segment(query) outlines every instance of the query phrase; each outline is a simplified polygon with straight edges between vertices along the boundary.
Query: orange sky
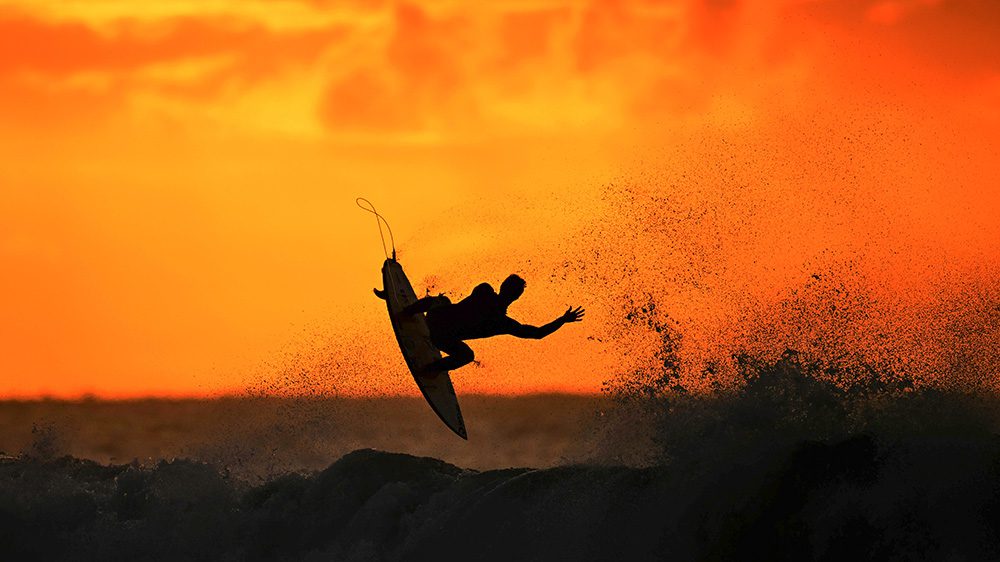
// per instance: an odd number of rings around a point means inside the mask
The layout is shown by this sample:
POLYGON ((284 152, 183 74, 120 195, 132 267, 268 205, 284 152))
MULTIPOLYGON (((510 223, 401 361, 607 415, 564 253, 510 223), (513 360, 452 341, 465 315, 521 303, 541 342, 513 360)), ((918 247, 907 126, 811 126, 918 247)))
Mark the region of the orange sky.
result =
MULTIPOLYGON (((393 224, 403 265, 416 285, 461 298, 479 281, 497 282, 514 270, 528 279, 528 292, 510 313, 525 322, 545 323, 572 303, 588 307, 588 319, 541 342, 489 341, 474 345, 483 366, 460 371, 455 382, 460 392, 598 391, 603 380, 641 360, 641 345, 620 339, 621 298, 655 294, 708 354, 721 335, 744 342, 746 317, 808 285, 811 274, 851 265, 885 294, 929 295, 949 275, 992 275, 1000 232, 1000 10, 996 2, 903 1, 505 2, 329 2, 321 0, 180 0, 136 3, 119 0, 0 0, 0 396, 123 396, 231 392, 247 387, 282 392, 413 393, 380 303, 369 292, 378 282, 381 253, 372 217, 353 206, 356 195, 370 198, 393 224)), ((917 322, 913 305, 898 303, 899 322, 917 322)), ((779 329, 801 335, 803 328, 790 321, 779 329)))

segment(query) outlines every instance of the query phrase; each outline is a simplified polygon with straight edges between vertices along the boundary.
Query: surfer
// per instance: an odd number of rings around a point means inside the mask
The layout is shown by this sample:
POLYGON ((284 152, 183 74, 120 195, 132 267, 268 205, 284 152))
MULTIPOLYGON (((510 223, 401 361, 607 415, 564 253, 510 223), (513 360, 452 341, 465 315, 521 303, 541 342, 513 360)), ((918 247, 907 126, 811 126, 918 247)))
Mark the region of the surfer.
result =
MULTIPOLYGON (((453 303, 444 295, 424 297, 402 310, 402 314, 407 315, 425 313, 432 343, 447 355, 421 368, 417 374, 429 374, 457 369, 474 361, 474 352, 464 341, 503 335, 512 335, 519 338, 540 339, 550 335, 567 323, 582 321, 585 312, 582 307, 570 308, 555 320, 542 326, 536 326, 521 324, 507 315, 507 308, 523 294, 527 282, 517 275, 510 275, 501 283, 499 294, 487 283, 482 283, 474 288, 471 294, 457 303, 453 303)), ((385 291, 375 290, 376 295, 385 300, 385 291)))

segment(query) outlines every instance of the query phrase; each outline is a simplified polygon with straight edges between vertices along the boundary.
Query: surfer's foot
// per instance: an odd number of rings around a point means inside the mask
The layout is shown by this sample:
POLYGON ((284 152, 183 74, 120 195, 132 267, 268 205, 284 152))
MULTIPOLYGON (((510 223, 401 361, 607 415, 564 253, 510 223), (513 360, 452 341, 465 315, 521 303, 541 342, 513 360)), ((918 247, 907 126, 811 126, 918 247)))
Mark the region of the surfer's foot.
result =
POLYGON ((418 301, 403 308, 400 312, 400 316, 405 317, 412 316, 426 312, 424 311, 420 301, 418 301))
POLYGON ((379 298, 383 300, 386 300, 386 294, 384 290, 380 290, 376 288, 374 289, 373 290, 374 294, 379 298))

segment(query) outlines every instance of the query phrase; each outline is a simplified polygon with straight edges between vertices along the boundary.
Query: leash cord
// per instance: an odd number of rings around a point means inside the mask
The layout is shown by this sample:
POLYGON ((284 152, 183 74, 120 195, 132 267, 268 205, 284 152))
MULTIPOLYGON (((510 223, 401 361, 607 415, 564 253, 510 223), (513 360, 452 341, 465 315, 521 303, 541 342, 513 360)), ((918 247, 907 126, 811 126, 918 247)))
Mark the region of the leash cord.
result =
POLYGON ((382 225, 384 223, 389 233, 392 250, 392 259, 395 260, 396 256, 396 251, 392 231, 390 226, 386 219, 380 214, 377 211, 372 203, 363 197, 359 197, 355 200, 358 207, 375 215, 379 231, 385 257, 389 260, 389 253, 386 247, 386 243, 383 232, 382 225), (363 202, 367 207, 362 204, 363 202))

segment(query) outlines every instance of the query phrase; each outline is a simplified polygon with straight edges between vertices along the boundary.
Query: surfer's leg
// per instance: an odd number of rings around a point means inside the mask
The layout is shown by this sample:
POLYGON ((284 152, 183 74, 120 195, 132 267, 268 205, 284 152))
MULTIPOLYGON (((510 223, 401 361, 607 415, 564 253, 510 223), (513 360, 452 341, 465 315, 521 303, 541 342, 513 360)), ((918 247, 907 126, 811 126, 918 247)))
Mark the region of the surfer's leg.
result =
POLYGON ((403 308, 402 313, 404 315, 412 315, 427 312, 433 303, 433 297, 424 297, 403 308))
POLYGON ((454 370, 473 362, 475 357, 472 349, 466 344, 459 340, 445 342, 434 342, 439 349, 447 354, 447 356, 437 360, 424 367, 419 371, 422 373, 434 374, 443 371, 449 371, 454 370))
POLYGON ((430 309, 447 304, 451 304, 449 298, 442 296, 426 296, 409 305, 402 310, 402 314, 409 315, 428 312, 430 309))

